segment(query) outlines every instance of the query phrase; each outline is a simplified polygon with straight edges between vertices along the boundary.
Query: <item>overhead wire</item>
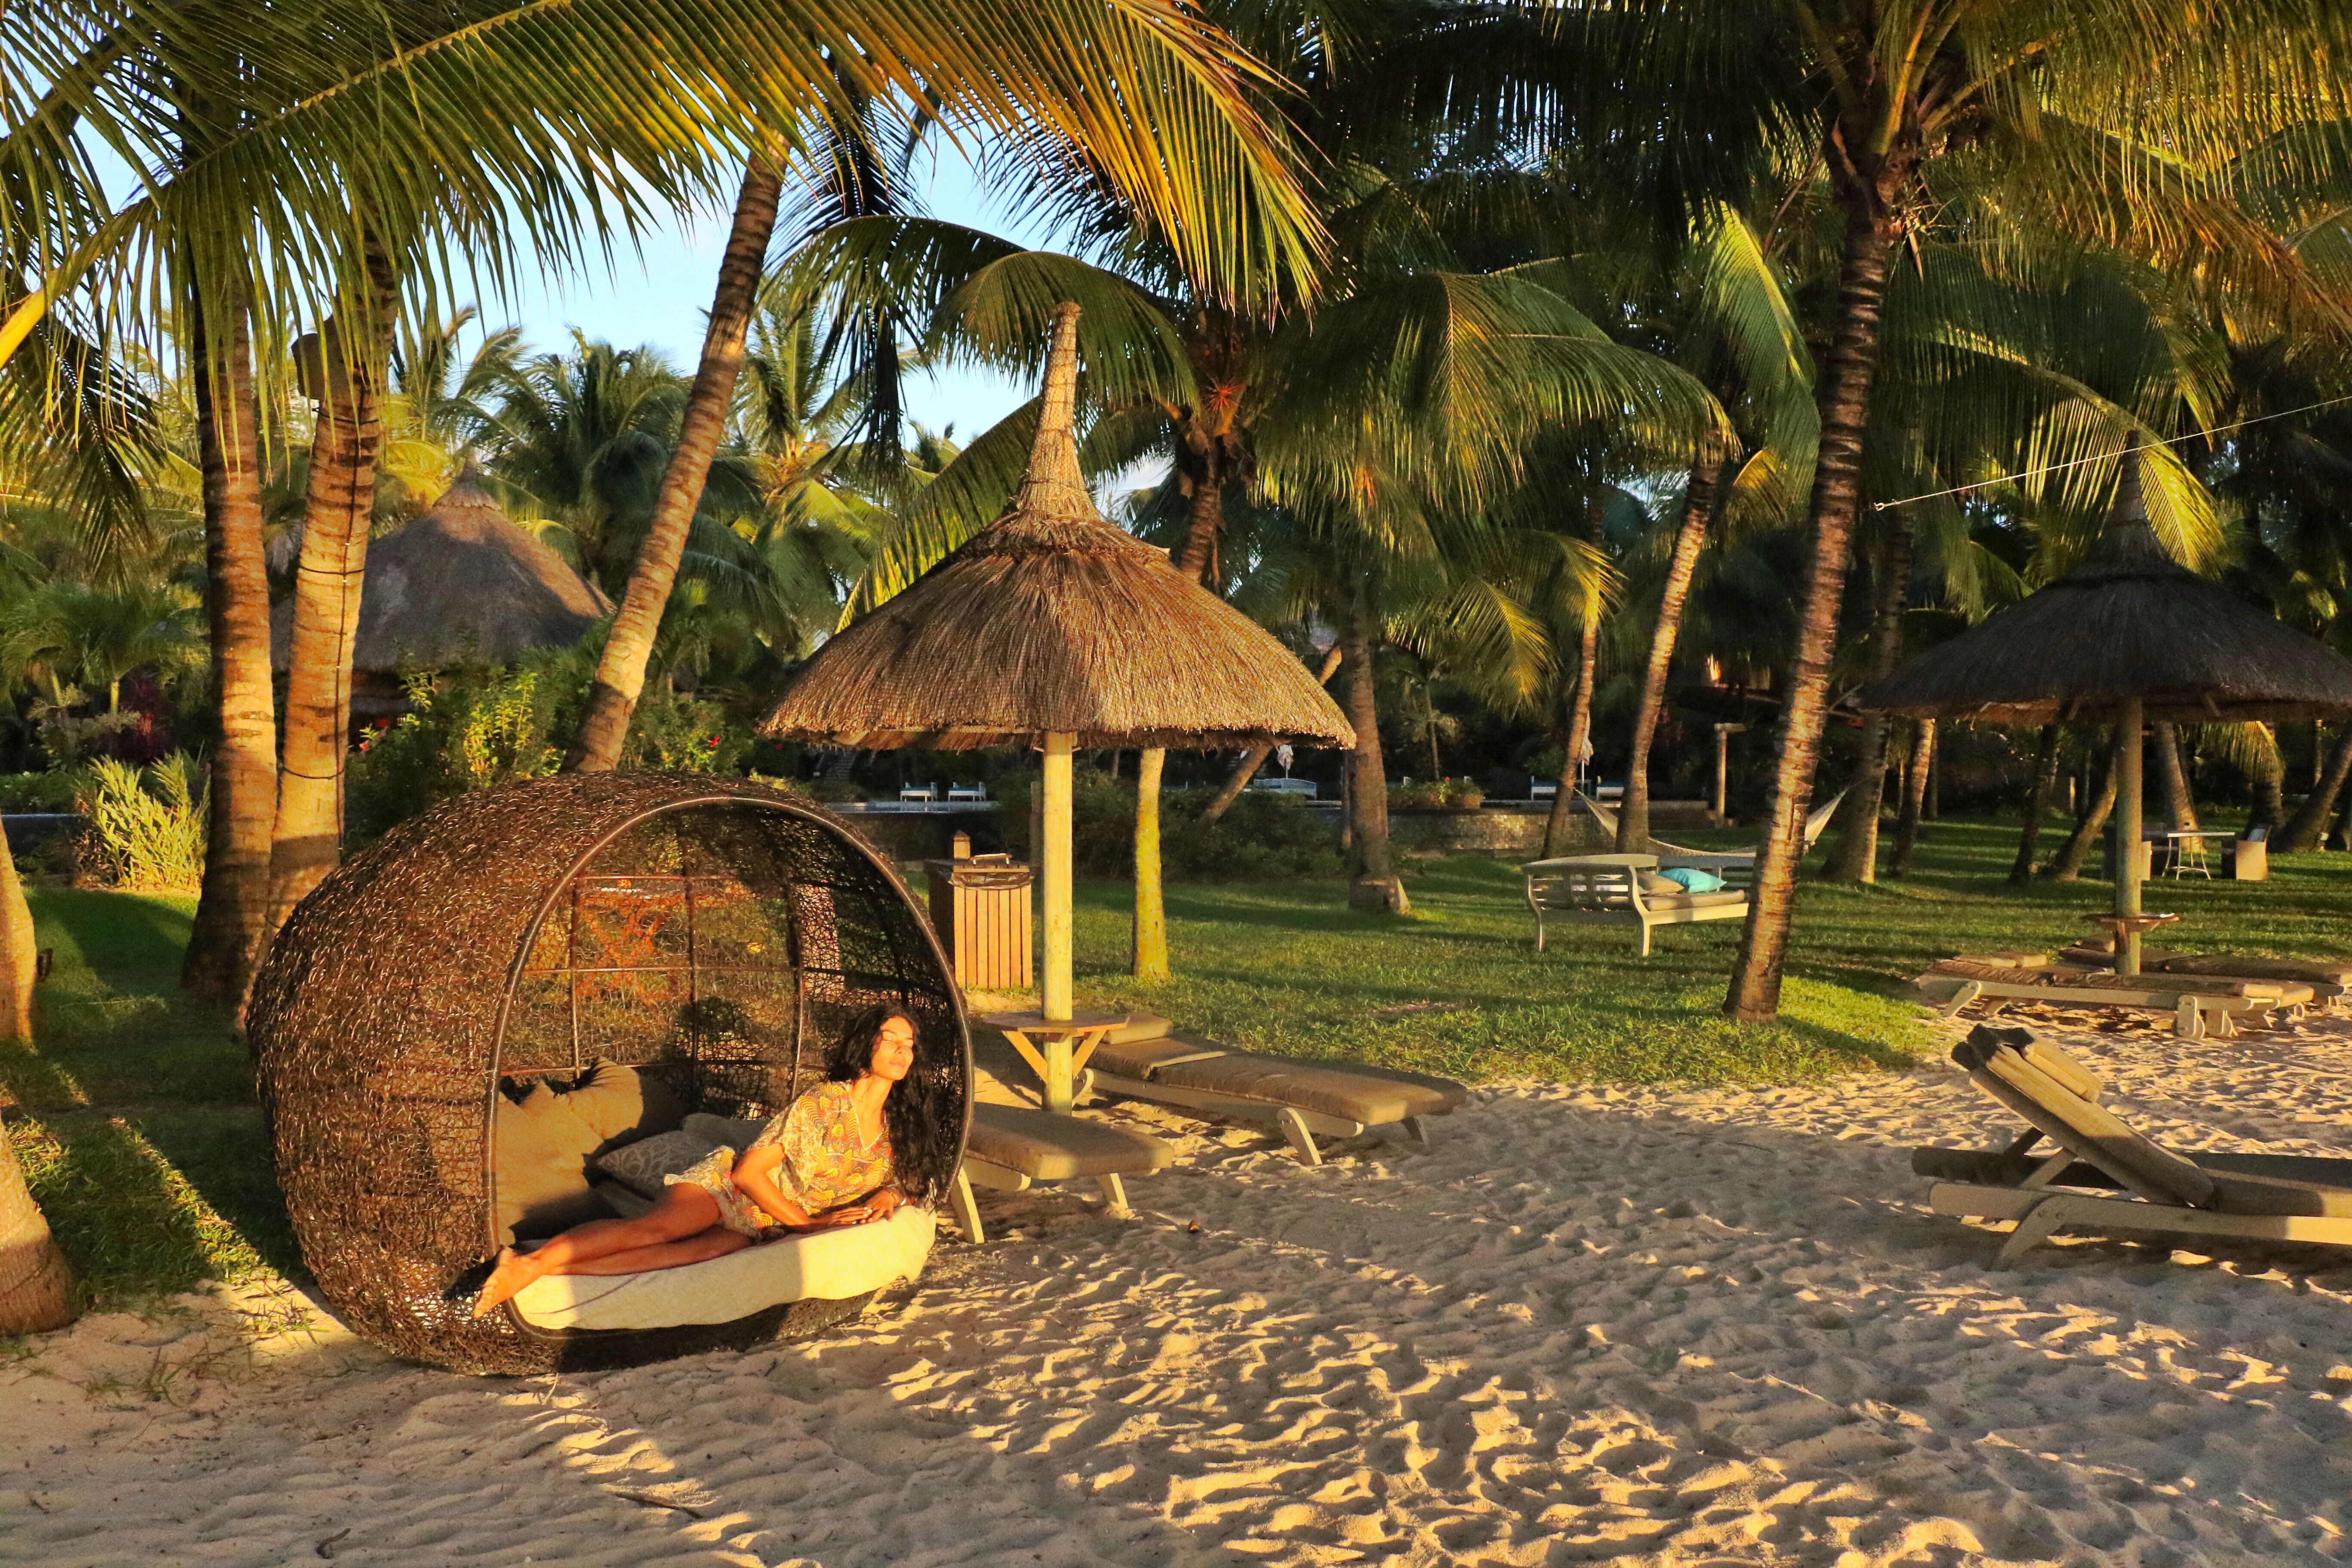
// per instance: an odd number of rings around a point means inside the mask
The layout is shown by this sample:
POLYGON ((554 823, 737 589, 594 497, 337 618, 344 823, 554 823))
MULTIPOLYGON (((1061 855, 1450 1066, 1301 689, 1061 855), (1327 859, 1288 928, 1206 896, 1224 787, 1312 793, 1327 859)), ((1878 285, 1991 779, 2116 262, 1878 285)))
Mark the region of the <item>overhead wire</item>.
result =
POLYGON ((1871 502, 1873 511, 1883 511, 1928 500, 1960 494, 2008 482, 2037 478, 2209 436, 2216 435, 2352 402, 2352 393, 2285 410, 2207 427, 2106 453, 2099 454, 1892 500, 1871 502))

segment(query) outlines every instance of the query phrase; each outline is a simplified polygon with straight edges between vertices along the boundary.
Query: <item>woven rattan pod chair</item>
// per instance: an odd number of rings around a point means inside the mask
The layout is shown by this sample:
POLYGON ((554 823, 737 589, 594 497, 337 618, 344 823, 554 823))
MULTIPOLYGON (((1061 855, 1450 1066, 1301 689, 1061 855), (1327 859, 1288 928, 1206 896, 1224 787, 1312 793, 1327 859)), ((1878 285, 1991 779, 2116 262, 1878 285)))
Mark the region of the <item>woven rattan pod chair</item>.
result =
POLYGON ((469 1316, 475 1290, 500 1243, 494 1114, 536 1080, 570 1079, 597 1057, 629 1065, 687 1110, 739 1117, 774 1115, 824 1077, 824 1052, 852 1016, 882 1001, 903 1003, 919 1023, 917 1067, 897 1092, 916 1094, 928 1137, 898 1158, 944 1193, 961 1160, 971 1095, 966 1016, 947 958, 888 862, 823 811, 756 784, 686 773, 573 774, 462 796, 397 827, 318 887, 283 928, 258 984, 250 1016, 285 1198, 307 1262, 329 1301, 352 1327, 394 1353, 469 1373, 524 1373, 614 1364, 811 1334, 859 1311, 871 1296, 777 1303, 733 1321, 647 1330, 544 1329, 509 1308, 478 1321, 469 1316))

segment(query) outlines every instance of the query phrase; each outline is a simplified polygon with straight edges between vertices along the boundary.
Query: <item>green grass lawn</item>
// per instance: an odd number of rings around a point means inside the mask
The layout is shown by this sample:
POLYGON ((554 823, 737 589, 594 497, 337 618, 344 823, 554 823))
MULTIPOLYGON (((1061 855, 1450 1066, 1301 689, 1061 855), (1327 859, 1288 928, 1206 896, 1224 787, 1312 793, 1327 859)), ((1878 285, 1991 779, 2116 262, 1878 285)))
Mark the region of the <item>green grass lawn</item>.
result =
MULTIPOLYGON (((1977 821, 1931 824, 1912 878, 1866 889, 1804 887, 1780 1022, 1742 1028, 1718 1016, 1739 927, 1734 921, 1661 930, 1646 962, 1623 929, 1555 926, 1548 952, 1536 954, 1515 868, 1480 858, 1412 862, 1406 872, 1418 917, 1405 921, 1349 911, 1339 882, 1173 888, 1168 897, 1176 980, 1147 987, 1126 977, 1129 889, 1111 882, 1081 885, 1077 915, 1079 991, 1085 1005, 1164 1013, 1186 1029, 1280 1051, 1354 1058, 1465 1078, 1765 1084, 1903 1063, 1933 1047, 1920 1008, 1903 997, 1904 984, 1935 956, 1959 951, 2063 945, 2110 894, 2105 883, 2006 885, 2015 827, 1977 821)), ((42 989, 39 1049, 0 1047, 0 1098, 14 1100, 6 1128, 89 1300, 117 1303, 267 1268, 299 1274, 299 1256, 277 1194, 246 1053, 221 1020, 187 1012, 173 999, 192 900, 43 889, 31 895, 42 943, 56 950, 56 971, 42 989)), ((2308 855, 2280 861, 2269 884, 2158 882, 2147 904, 2185 915, 2174 944, 2191 950, 2311 957, 2352 952, 2352 856, 2308 855)))
MULTIPOLYGON (((1908 1059, 1929 1046, 1919 1007, 1903 999, 1905 984, 1937 955, 1997 948, 2058 948, 2092 930, 2080 918, 2108 904, 2106 882, 2007 884, 2018 829, 2011 824, 1950 821, 1927 825, 1912 876, 1864 889, 1804 884, 1779 1023, 1736 1026, 1718 1015, 1740 931, 1737 921, 1659 929, 1645 962, 1629 929, 1555 925, 1540 955, 1513 866, 1471 858, 1411 863, 1405 875, 1418 917, 1409 921, 1349 911, 1340 884, 1175 888, 1168 895, 1175 980, 1150 987, 1126 979, 1129 889, 1114 883, 1081 886, 1076 931, 1081 999, 1091 1006, 1152 1010, 1227 1042, 1364 1059, 1465 1078, 1772 1082, 1908 1059), (1386 1012, 1424 1002, 1461 1004, 1457 1012, 1386 1012)), ((2308 957, 2352 952, 2352 856, 2313 854, 2279 860, 2268 883, 2161 880, 2149 888, 2147 907, 2185 916, 2167 944, 2189 950, 2308 957)), ((1696 837, 1735 847, 1753 837, 1733 831, 1696 837)))
POLYGON ((6 1125, 33 1189, 73 1268, 87 1306, 121 1303, 268 1268, 299 1270, 299 1255, 278 1194, 247 1053, 221 1019, 186 1011, 173 997, 194 900, 38 888, 29 892, 40 944, 54 951, 54 971, 39 990, 38 1049, 0 1045, 0 1099, 15 1101, 6 1125))

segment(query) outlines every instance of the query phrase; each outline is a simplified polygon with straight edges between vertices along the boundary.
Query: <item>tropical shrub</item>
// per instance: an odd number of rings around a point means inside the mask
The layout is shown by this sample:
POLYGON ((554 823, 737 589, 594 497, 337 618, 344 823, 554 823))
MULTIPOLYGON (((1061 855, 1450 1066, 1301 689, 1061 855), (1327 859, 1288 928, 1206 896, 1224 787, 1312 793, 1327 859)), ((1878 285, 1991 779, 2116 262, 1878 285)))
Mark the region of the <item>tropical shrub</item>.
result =
POLYGON ((347 820, 352 836, 366 840, 442 799, 515 781, 551 775, 562 755, 552 739, 559 721, 557 695, 536 669, 463 667, 438 676, 412 675, 404 685, 413 710, 392 725, 371 731, 352 761, 347 789, 347 820))
MULTIPOLYGON (((1167 791, 1162 797, 1162 874, 1167 881, 1202 883, 1274 880, 1339 876, 1343 867, 1332 823, 1297 798, 1266 792, 1247 792, 1214 824, 1196 820, 1215 791, 1213 787, 1167 791)), ((1073 782, 1073 856, 1077 875, 1118 881, 1133 878, 1135 783, 1092 770, 1079 770, 1073 782)), ((1018 858, 1032 858, 1028 817, 1032 779, 998 787, 997 826, 1005 849, 1018 858)))
POLYGON ((98 758, 79 773, 77 802, 89 820, 89 848, 109 879, 119 888, 144 890, 185 890, 201 883, 207 836, 205 789, 194 757, 180 750, 140 770, 113 758, 98 758))
POLYGON ((17 813, 58 813, 74 811, 78 782, 76 773, 62 769, 39 772, 0 775, 0 811, 17 813))
POLYGON ((1474 779, 1450 778, 1430 781, 1391 784, 1388 787, 1388 804, 1392 808, 1413 808, 1475 809, 1483 805, 1486 795, 1483 786, 1474 779))

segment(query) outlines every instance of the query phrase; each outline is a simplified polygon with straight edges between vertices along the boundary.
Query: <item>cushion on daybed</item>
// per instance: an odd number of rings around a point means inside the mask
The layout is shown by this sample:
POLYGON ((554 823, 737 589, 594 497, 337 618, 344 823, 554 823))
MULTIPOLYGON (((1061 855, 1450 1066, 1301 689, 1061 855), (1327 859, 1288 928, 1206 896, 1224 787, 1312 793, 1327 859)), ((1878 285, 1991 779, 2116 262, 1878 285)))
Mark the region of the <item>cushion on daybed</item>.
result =
POLYGON ((549 1236, 587 1220, 607 1216, 608 1209, 590 1190, 591 1163, 600 1152, 677 1126, 681 1109, 667 1086, 630 1068, 598 1060, 570 1088, 559 1090, 544 1079, 532 1080, 519 1103, 501 1093, 494 1109, 493 1161, 497 1184, 496 1222, 503 1238, 549 1236))
POLYGON ((886 1221, 793 1236, 744 1247, 725 1257, 671 1269, 621 1276, 556 1276, 537 1280, 516 1295, 513 1305, 527 1322, 546 1329, 655 1329, 734 1321, 771 1307, 807 1299, 846 1300, 919 1276, 932 1244, 935 1224, 928 1211, 908 1205, 886 1221))
POLYGON ((681 1129, 660 1133, 606 1152, 593 1163, 599 1170, 648 1199, 658 1199, 664 1192, 666 1175, 681 1173, 712 1152, 718 1146, 689 1131, 681 1129))
POLYGON ((970 1155, 1044 1183, 1105 1174, 1143 1173, 1172 1165, 1176 1152, 1171 1145, 1155 1137, 1096 1121, 1028 1108, 983 1103, 974 1105, 966 1149, 970 1155))

